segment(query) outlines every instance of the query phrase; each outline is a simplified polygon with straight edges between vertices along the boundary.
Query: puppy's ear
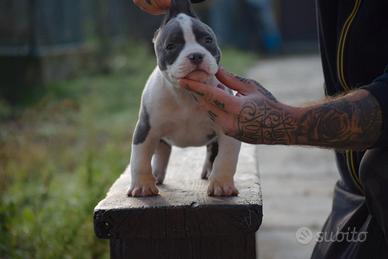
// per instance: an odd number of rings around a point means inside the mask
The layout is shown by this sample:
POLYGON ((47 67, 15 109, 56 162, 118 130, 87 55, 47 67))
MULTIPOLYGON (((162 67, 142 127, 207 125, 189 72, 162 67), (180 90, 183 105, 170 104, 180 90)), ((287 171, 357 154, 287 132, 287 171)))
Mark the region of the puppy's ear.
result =
POLYGON ((187 15, 192 17, 197 18, 197 16, 194 11, 190 0, 172 0, 171 3, 171 5, 169 11, 165 17, 163 24, 165 24, 170 20, 178 15, 178 14, 183 13, 187 15))
POLYGON ((156 39, 158 37, 160 30, 160 28, 158 28, 154 33, 153 40, 152 41, 155 45, 156 39))

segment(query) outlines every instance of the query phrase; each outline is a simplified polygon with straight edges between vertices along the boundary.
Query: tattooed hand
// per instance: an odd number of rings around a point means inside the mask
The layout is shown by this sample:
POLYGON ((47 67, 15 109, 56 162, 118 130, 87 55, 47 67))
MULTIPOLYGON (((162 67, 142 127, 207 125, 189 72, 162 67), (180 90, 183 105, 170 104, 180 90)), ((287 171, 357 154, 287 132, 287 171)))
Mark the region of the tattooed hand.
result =
POLYGON ((201 100, 204 107, 208 112, 210 118, 215 122, 222 127, 224 131, 227 135, 232 136, 244 142, 257 144, 272 143, 283 143, 289 141, 290 135, 295 126, 292 118, 286 110, 286 106, 278 102, 273 95, 256 81, 236 76, 220 69, 217 75, 218 80, 230 88, 238 91, 235 96, 229 94, 221 89, 223 85, 216 87, 209 86, 202 83, 184 79, 180 82, 183 87, 193 92, 201 100))
POLYGON ((134 3, 138 6, 144 11, 150 14, 154 15, 158 15, 163 14, 169 9, 171 2, 171 0, 133 0, 134 3))
POLYGON ((271 93, 255 81, 239 77, 222 70, 217 73, 218 80, 229 88, 238 91, 234 97, 221 89, 223 85, 216 87, 185 79, 180 81, 181 86, 193 92, 213 121, 221 126, 226 134, 247 143, 258 144, 310 145, 329 148, 361 150, 373 145, 380 135, 382 126, 382 118, 381 109, 376 99, 367 90, 357 90, 340 97, 323 100, 316 104, 305 107, 292 107, 278 102, 271 93))

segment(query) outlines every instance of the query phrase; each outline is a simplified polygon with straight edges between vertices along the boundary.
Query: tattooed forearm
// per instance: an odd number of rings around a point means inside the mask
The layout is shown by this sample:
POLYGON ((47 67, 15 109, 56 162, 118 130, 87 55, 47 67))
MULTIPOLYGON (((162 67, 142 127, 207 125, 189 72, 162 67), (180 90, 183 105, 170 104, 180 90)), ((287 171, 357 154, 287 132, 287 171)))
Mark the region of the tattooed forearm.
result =
POLYGON ((307 145, 310 143, 314 145, 318 145, 324 147, 331 147, 339 149, 364 149, 374 144, 381 133, 382 119, 381 109, 376 99, 365 90, 360 90, 339 98, 317 106, 312 109, 308 109, 299 119, 300 126, 296 135, 296 142, 307 145))
POLYGON ((266 101, 260 103, 254 102, 249 102, 244 104, 237 121, 238 127, 238 138, 245 142, 252 143, 275 144, 280 144, 291 143, 296 130, 296 122, 290 113, 280 109, 275 105, 270 102, 266 101))
POLYGON ((341 149, 364 149, 373 144, 378 138, 381 132, 382 118, 380 107, 374 97, 364 90, 360 90, 345 96, 319 104, 313 106, 302 108, 293 108, 269 101, 255 102, 249 102, 245 103, 237 119, 238 129, 238 133, 236 137, 243 141, 251 143, 272 144, 286 144, 307 145, 341 149))

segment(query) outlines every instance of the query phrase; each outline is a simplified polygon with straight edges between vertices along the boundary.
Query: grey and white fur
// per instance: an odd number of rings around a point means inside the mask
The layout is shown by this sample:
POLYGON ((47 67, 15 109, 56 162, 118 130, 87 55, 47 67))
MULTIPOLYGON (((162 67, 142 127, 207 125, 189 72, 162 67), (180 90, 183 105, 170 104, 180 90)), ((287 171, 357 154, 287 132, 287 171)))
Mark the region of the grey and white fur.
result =
POLYGON ((201 70, 211 75, 212 84, 216 88, 218 83, 215 75, 218 70, 221 55, 215 35, 211 29, 196 17, 188 0, 173 0, 171 8, 160 28, 156 33, 153 41, 158 64, 150 76, 143 92, 139 118, 134 132, 130 166, 132 179, 130 188, 128 192, 128 196, 150 196, 159 194, 156 184, 162 184, 164 180, 172 146, 184 147, 195 146, 207 146, 207 153, 201 176, 204 180, 209 178, 208 195, 215 196, 232 196, 238 194, 233 178, 236 170, 240 148, 240 142, 224 134, 220 127, 213 122, 206 111, 202 110, 193 94, 179 86, 178 81, 194 71, 201 70))

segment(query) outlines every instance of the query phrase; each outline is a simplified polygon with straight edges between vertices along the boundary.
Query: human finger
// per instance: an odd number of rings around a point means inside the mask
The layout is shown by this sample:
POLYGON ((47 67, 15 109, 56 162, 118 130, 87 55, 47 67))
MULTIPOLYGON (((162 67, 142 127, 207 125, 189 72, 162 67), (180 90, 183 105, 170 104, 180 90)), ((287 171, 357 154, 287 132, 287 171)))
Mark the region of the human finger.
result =
POLYGON ((242 94, 245 94, 251 92, 255 89, 254 85, 251 82, 251 80, 240 77, 231 73, 227 71, 222 68, 220 68, 216 75, 217 79, 222 83, 228 87, 242 94))
POLYGON ((235 128, 236 122, 236 116, 220 109, 216 106, 212 104, 207 103, 203 103, 202 109, 206 111, 210 120, 211 120, 222 128, 223 131, 226 135, 233 136, 236 131, 236 126, 235 128))
POLYGON ((153 0, 149 1, 143 0, 133 0, 133 1, 139 8, 148 13, 154 15, 158 15, 163 14, 168 10, 171 3, 171 0, 153 0))
POLYGON ((235 86, 234 90, 235 90, 239 93, 235 95, 237 96, 246 95, 254 93, 258 93, 262 95, 266 98, 274 102, 277 102, 277 100, 269 90, 268 90, 259 83, 254 80, 243 78, 232 74, 222 69, 217 73, 217 79, 218 77, 219 81, 227 85, 228 86, 235 86))
POLYGON ((171 0, 151 0, 151 2, 155 2, 154 3, 159 9, 166 10, 170 8, 171 4, 171 0))
POLYGON ((194 93, 203 99, 207 103, 211 104, 215 106, 219 109, 228 112, 235 113, 239 111, 239 106, 236 102, 236 97, 230 95, 226 92, 217 87, 212 87, 214 86, 204 84, 197 81, 190 80, 186 79, 181 79, 179 82, 181 86, 190 91, 194 93))

